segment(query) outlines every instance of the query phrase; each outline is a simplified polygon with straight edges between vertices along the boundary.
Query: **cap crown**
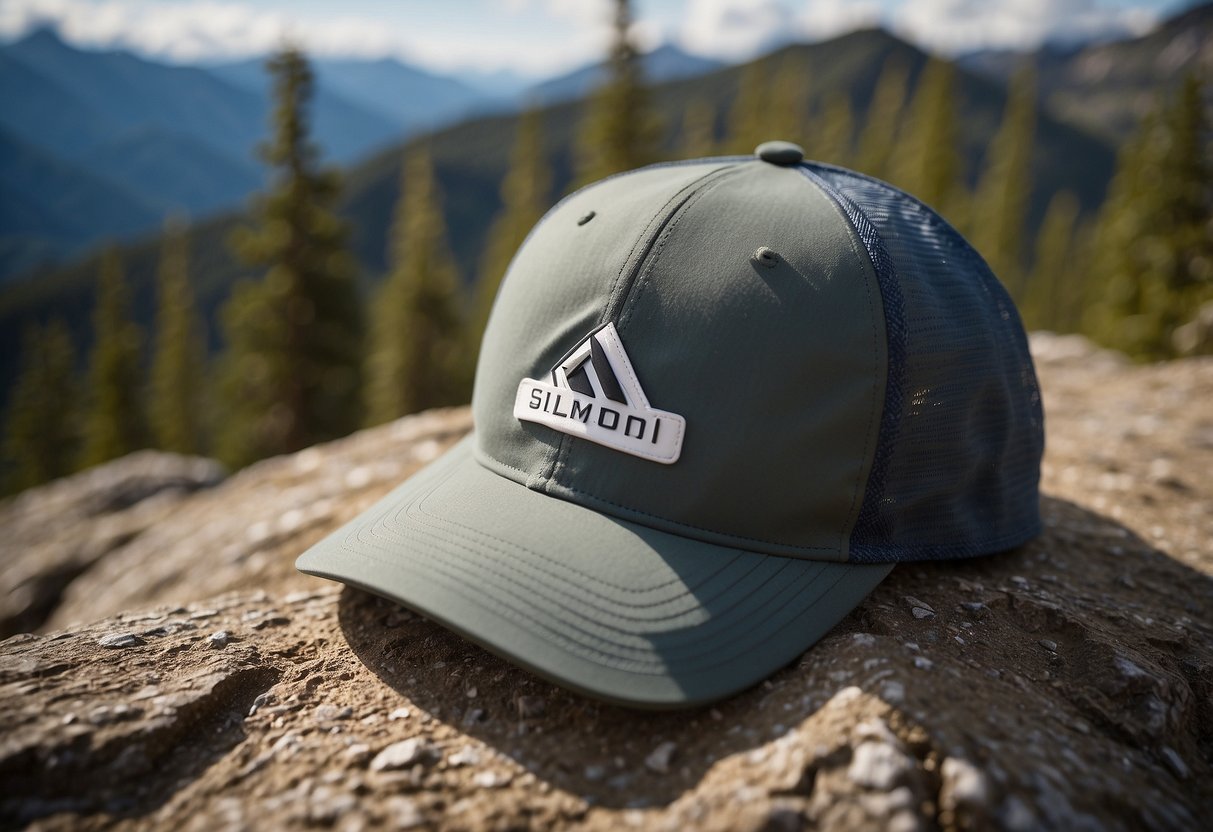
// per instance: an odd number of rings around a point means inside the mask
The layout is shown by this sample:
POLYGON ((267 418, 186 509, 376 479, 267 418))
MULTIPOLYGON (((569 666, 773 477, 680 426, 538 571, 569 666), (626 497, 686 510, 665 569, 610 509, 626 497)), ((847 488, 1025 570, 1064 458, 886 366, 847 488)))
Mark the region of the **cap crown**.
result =
POLYGON ((763 552, 821 559, 898 559, 927 556, 931 546, 965 544, 965 555, 1038 523, 1034 501, 1040 442, 1039 402, 1017 315, 980 258, 933 213, 880 182, 844 180, 848 171, 808 165, 783 167, 749 159, 719 159, 643 169, 599 182, 565 199, 536 227, 511 264, 485 334, 473 401, 480 463, 528 487, 618 517, 697 539, 763 552), (605 327, 616 334, 650 408, 686 420, 676 460, 649 458, 516 416, 515 409, 524 379, 570 381, 570 355, 605 327), (904 238, 891 221, 879 230, 868 214, 882 201, 912 205, 922 230, 952 245, 906 255, 910 269, 901 274, 881 237, 904 238), (914 419, 951 397, 1000 436, 963 437, 964 422, 948 424, 918 451, 900 449, 915 440, 914 419), (956 492, 1005 478, 1009 462, 1016 500, 1009 509, 985 505, 1006 502, 1008 488, 975 501, 956 492), (962 328, 981 336, 965 348, 936 350, 958 318, 975 318, 962 328), (912 358, 936 371, 930 390, 916 387, 912 358), (871 187, 866 210, 842 191, 871 187), (1007 447, 1019 441, 1029 450, 1008 460, 1007 447), (1008 349, 1017 354, 1008 366, 998 355, 1008 349), (947 259, 964 250, 962 269, 947 259))

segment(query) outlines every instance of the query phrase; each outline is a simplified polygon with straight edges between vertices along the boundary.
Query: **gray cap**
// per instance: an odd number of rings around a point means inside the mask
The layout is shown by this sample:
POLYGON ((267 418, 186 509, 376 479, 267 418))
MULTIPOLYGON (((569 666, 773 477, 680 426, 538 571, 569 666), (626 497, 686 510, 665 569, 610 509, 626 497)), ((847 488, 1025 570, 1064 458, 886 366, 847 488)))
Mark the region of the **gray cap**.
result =
POLYGON ((1037 387, 1021 324, 1006 293, 967 243, 929 208, 890 186, 843 169, 803 162, 797 146, 768 142, 757 155, 654 166, 606 179, 567 197, 536 226, 511 263, 484 336, 473 399, 475 433, 364 514, 299 557, 298 568, 398 600, 546 678, 602 699, 650 708, 706 703, 746 688, 797 657, 856 607, 899 561, 979 555, 1015 546, 1039 532, 1037 483, 1044 434, 1037 387))

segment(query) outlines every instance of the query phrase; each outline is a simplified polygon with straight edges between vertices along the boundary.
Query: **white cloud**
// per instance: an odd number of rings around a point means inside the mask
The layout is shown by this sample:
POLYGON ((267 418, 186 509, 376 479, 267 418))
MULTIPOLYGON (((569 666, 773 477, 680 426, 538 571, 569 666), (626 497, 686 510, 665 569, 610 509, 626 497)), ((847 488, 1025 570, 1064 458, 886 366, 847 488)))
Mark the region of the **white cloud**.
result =
POLYGON ((682 45, 691 52, 736 60, 750 57, 759 52, 796 38, 799 32, 795 13, 785 4, 774 0, 688 0, 678 38, 682 45))
POLYGON ((878 26, 881 22, 881 4, 872 0, 809 0, 799 18, 800 32, 810 40, 821 40, 858 29, 878 26))
POLYGON ((392 56, 440 70, 471 68, 489 71, 504 68, 536 75, 562 71, 602 55, 609 37, 609 18, 586 14, 588 4, 570 0, 543 0, 537 12, 549 20, 556 15, 565 37, 553 38, 531 26, 496 29, 491 26, 467 27, 454 11, 449 26, 424 31, 372 15, 344 14, 312 16, 224 0, 184 0, 172 3, 149 0, 0 0, 0 36, 14 38, 39 25, 52 24, 72 44, 88 48, 125 48, 159 59, 178 62, 233 59, 266 54, 288 40, 299 43, 315 55, 365 57, 392 56))
POLYGON ((1114 8, 1102 5, 1092 0, 930 0, 905 3, 896 10, 890 23, 897 33, 936 51, 954 53, 984 48, 1031 48, 1047 40, 1081 40, 1091 38, 1144 33, 1156 22, 1155 13, 1145 8, 1114 8))
MULTIPOLYGON (((0 36, 15 37, 42 23, 53 23, 68 40, 83 47, 117 47, 172 61, 231 59, 264 54, 290 38, 318 55, 375 57, 393 56, 441 71, 468 68, 488 71, 505 68, 534 75, 551 74, 593 61, 604 53, 610 36, 610 4, 597 0, 496 0, 473 21, 452 3, 448 21, 429 13, 428 28, 420 28, 391 5, 392 12, 353 2, 344 13, 316 11, 314 5, 258 5, 239 0, 0 0, 0 36)), ((947 53, 986 47, 1031 47, 1048 38, 1080 38, 1146 31, 1156 18, 1148 8, 1115 8, 1094 0, 904 0, 887 12, 888 0, 685 0, 681 7, 659 7, 633 25, 636 42, 646 51, 671 38, 690 51, 730 60, 742 60, 791 41, 824 39, 858 27, 880 23, 931 49, 947 53)))

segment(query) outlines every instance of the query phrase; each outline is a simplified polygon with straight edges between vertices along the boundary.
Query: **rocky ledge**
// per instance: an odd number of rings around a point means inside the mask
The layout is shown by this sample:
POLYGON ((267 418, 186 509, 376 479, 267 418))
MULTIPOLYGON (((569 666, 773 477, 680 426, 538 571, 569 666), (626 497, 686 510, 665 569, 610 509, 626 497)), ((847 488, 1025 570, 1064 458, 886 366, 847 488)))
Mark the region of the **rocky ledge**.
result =
POLYGON ((1195 829, 1213 817, 1213 415, 1213 360, 1133 367, 1081 340, 1034 336, 1048 419, 1043 536, 1017 551, 967 562, 901 566, 825 640, 764 684, 711 708, 655 715, 602 705, 546 684, 418 616, 367 594, 296 575, 293 555, 361 509, 468 429, 466 410, 432 412, 249 469, 225 481, 201 463, 161 462, 163 476, 187 484, 144 488, 140 499, 103 502, 76 477, 0 506, 4 592, 19 596, 7 626, 42 625, 43 635, 15 635, 0 645, 0 825, 48 829, 333 827, 763 829, 1195 829))

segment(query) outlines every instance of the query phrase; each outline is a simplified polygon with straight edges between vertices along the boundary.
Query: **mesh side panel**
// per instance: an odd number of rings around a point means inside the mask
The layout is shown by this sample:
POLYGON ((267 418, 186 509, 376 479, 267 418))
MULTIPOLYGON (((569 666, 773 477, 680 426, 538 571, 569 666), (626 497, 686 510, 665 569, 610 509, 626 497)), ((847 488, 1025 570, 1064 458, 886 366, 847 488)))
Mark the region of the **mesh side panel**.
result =
POLYGON ((850 217, 870 254, 880 280, 889 337, 889 375, 878 446, 860 514, 851 538, 851 561, 866 562, 972 556, 999 551, 1019 544, 1039 533, 1039 465, 1043 450, 1043 416, 1037 382, 1022 324, 1009 296, 974 249, 933 211, 886 184, 849 171, 814 164, 806 172, 823 180, 850 217))

